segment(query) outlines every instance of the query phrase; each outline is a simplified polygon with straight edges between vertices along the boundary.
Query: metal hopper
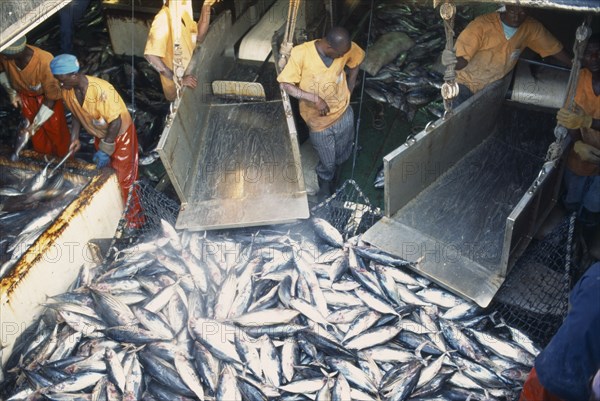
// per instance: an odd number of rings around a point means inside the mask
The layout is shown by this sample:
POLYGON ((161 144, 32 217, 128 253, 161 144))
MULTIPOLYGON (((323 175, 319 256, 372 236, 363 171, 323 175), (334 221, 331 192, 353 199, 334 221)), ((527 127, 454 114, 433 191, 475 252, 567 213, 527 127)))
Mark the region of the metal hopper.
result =
MULTIPOLYGON (((212 23, 204 44, 195 54, 189 68, 201 84, 194 90, 184 90, 176 112, 165 128, 157 149, 173 185, 181 201, 181 208, 175 227, 196 230, 250 226, 287 222, 300 218, 307 218, 309 214, 307 197, 303 180, 296 130, 287 96, 269 101, 246 103, 223 102, 212 96, 211 82, 225 78, 224 74, 233 67, 234 60, 223 55, 249 27, 239 27, 248 21, 242 17, 232 26, 231 15, 227 10, 212 23)), ((279 91, 277 86, 271 90, 279 91)))

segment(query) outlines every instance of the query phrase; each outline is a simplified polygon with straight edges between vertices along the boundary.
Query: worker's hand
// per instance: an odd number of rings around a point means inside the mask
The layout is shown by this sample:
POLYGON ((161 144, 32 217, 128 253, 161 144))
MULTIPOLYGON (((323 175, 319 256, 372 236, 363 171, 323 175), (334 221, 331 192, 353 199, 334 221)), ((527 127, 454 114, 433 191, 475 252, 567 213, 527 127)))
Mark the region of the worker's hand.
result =
POLYGON ((191 88, 194 89, 197 87, 198 82, 196 77, 192 75, 184 75, 182 79, 182 86, 186 86, 191 88))
POLYGON ((99 150, 94 154, 93 158, 93 162, 95 162, 98 169, 108 166, 110 161, 110 156, 104 152, 100 150, 99 150))
POLYGON ((325 101, 320 97, 318 97, 318 99, 316 103, 316 106, 319 112, 320 116, 324 116, 328 114, 330 110, 329 107, 325 101))
POLYGON ((457 60, 455 52, 451 50, 446 49, 442 51, 441 60, 442 65, 446 66, 453 65, 457 64, 457 60))
POLYGON ((600 164, 600 149, 599 149, 580 140, 574 143, 573 149, 582 160, 586 161, 591 163, 600 164))
POLYGON ((19 94, 16 92, 10 94, 10 101, 12 105, 14 108, 18 108, 22 107, 22 101, 19 94))
POLYGON ((69 148, 69 153, 73 154, 78 151, 81 147, 81 143, 79 139, 76 139, 72 140, 70 145, 69 148))
POLYGON ((565 108, 561 108, 557 114, 557 119, 558 123, 566 128, 571 129, 576 129, 584 127, 586 128, 590 128, 593 120, 592 116, 588 115, 584 113, 577 113, 569 110, 565 108))

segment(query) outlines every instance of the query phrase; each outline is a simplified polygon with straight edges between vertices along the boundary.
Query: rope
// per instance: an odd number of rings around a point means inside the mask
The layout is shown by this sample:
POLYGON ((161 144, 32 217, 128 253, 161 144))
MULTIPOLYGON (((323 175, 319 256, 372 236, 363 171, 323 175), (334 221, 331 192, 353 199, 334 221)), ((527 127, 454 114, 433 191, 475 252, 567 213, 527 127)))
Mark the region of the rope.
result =
MULTIPOLYGON (((360 124, 361 122, 362 108, 364 96, 364 91, 366 79, 366 71, 362 70, 361 89, 358 116, 356 125, 354 142, 353 157, 352 164, 351 179, 354 179, 358 149, 358 143, 360 124)), ((367 38, 367 45, 365 51, 365 60, 368 56, 369 47, 368 42, 370 38, 372 26, 374 5, 374 0, 371 0, 370 14, 367 38)))
MULTIPOLYGON (((566 96, 563 105, 571 111, 575 110, 575 104, 574 99, 576 92, 581 65, 581 59, 591 32, 590 26, 591 22, 591 15, 589 15, 576 30, 576 40, 573 46, 573 51, 574 55, 573 62, 567 86, 566 96)), ((555 161, 562 155, 564 147, 566 147, 568 143, 567 129, 561 125, 557 124, 554 129, 555 141, 549 145, 546 157, 546 161, 555 161)))
MULTIPOLYGON (((459 89, 456 79, 455 64, 451 64, 446 67, 444 75, 445 82, 442 86, 441 91, 445 109, 444 118, 452 114, 452 99, 458 95, 459 89)), ((454 48, 454 23, 456 12, 456 6, 449 0, 445 0, 445 3, 440 6, 440 15, 443 21, 444 25, 446 40, 446 44, 445 49, 452 52, 454 48)))
MULTIPOLYGON (((183 63, 183 50, 181 44, 181 24, 182 14, 180 1, 174 1, 173 14, 171 14, 171 18, 173 33, 173 79, 176 89, 176 98, 174 102, 173 112, 177 110, 176 109, 181 97, 182 85, 182 81, 185 71, 183 63)), ((172 6, 170 2, 168 6, 172 6)))
MULTIPOLYGON (((131 29, 131 63, 132 67, 131 72, 131 98, 132 110, 135 116, 132 116, 132 121, 135 117, 136 108, 135 103, 135 86, 134 63, 135 59, 134 42, 134 29, 131 29)), ((132 21, 134 21, 135 15, 135 4, 136 3, 132 2, 131 15, 132 21)))
POLYGON ((291 51, 293 47, 293 38, 296 27, 298 12, 300 6, 301 0, 290 0, 286 25, 286 29, 284 35, 280 48, 280 58, 278 64, 280 70, 283 70, 291 54, 291 51))
POLYGON ((569 223, 567 243, 566 252, 564 277, 565 293, 567 297, 567 305, 569 302, 569 297, 571 285, 571 271, 572 257, 574 250, 573 242, 574 236, 576 218, 576 214, 574 211, 570 216, 569 223))

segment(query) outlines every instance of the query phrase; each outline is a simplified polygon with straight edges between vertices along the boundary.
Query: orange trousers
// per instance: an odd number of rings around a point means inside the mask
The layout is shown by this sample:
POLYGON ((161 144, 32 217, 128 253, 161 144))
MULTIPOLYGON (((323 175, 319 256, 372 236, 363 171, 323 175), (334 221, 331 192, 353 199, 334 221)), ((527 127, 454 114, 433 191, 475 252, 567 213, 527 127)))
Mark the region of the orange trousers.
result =
MULTIPOLYGON (((38 130, 31 139, 34 150, 39 153, 61 157, 65 156, 68 152, 70 144, 70 135, 65 116, 64 107, 62 100, 57 100, 53 108, 54 113, 38 130)), ((31 124, 34 118, 37 114, 45 98, 41 95, 30 95, 26 93, 19 93, 23 105, 21 110, 24 117, 28 119, 31 124)))
POLYGON ((561 399, 555 396, 546 390, 539 381, 535 367, 532 369, 525 382, 520 396, 519 401, 562 401, 561 399))
MULTIPOLYGON (((115 141, 115 150, 110 161, 110 165, 116 172, 117 178, 121 189, 124 205, 127 200, 130 189, 138 177, 138 143, 135 125, 132 123, 128 129, 122 134, 117 137, 115 141)), ((134 190, 132 193, 129 208, 126 216, 129 228, 138 228, 142 226, 145 220, 143 216, 138 192, 134 190)), ((97 151, 101 139, 95 138, 95 147, 97 151)))

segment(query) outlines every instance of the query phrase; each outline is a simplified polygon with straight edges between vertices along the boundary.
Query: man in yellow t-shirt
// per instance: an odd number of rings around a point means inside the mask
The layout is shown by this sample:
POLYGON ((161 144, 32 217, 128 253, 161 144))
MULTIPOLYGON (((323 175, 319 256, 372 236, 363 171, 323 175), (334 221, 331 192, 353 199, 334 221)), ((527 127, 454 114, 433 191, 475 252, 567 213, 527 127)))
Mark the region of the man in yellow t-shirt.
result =
POLYGON ((580 73, 575 98, 578 111, 574 112, 563 108, 558 112, 557 119, 560 124, 567 128, 574 142, 567 159, 567 167, 564 175, 566 187, 564 202, 566 209, 577 213, 578 219, 581 224, 584 237, 587 241, 590 254, 600 260, 600 34, 594 34, 588 41, 582 60, 582 69, 580 73))
POLYGON ((180 72, 182 76, 181 85, 194 89, 197 85, 197 77, 187 74, 186 70, 190 62, 197 44, 201 44, 205 39, 210 22, 211 7, 217 0, 204 0, 200 18, 198 22, 194 22, 191 0, 164 0, 164 5, 155 17, 150 29, 144 53, 145 59, 159 72, 164 95, 169 102, 175 100, 177 93, 174 77, 178 70, 175 65, 174 50, 174 43, 178 36, 181 49, 180 72), (179 25, 174 25, 177 20, 179 25))
POLYGON ((333 27, 324 38, 304 43, 293 48, 289 60, 277 79, 281 86, 289 95, 299 99, 300 113, 310 129, 310 139, 319 157, 319 162, 316 168, 319 184, 319 201, 332 194, 337 167, 350 157, 354 136, 354 120, 352 108, 349 107, 350 95, 356 84, 359 66, 365 55, 364 51, 357 45, 351 41, 347 30, 340 27, 333 27))
POLYGON ((571 60, 561 44, 541 23, 527 15, 524 9, 519 6, 507 5, 505 11, 491 13, 477 17, 461 32, 457 39, 454 52, 450 50, 445 50, 442 55, 442 65, 455 64, 457 75, 456 79, 460 89, 455 104, 459 104, 491 83, 503 78, 514 68, 522 51, 528 47, 543 57, 552 56, 565 66, 571 66, 571 60))
MULTIPOLYGON (((131 188, 138 175, 138 144, 136 128, 129 112, 122 98, 113 86, 108 82, 98 78, 81 73, 77 58, 69 54, 62 54, 55 57, 50 64, 50 68, 54 76, 60 83, 63 101, 72 114, 71 140, 70 149, 73 153, 79 150, 81 146, 79 136, 82 127, 91 135, 95 137, 95 152, 93 160, 98 168, 109 166, 115 170, 122 194, 123 202, 126 202, 131 188)), ((137 193, 134 190, 127 216, 128 222, 127 228, 139 228, 144 221, 137 193)))

